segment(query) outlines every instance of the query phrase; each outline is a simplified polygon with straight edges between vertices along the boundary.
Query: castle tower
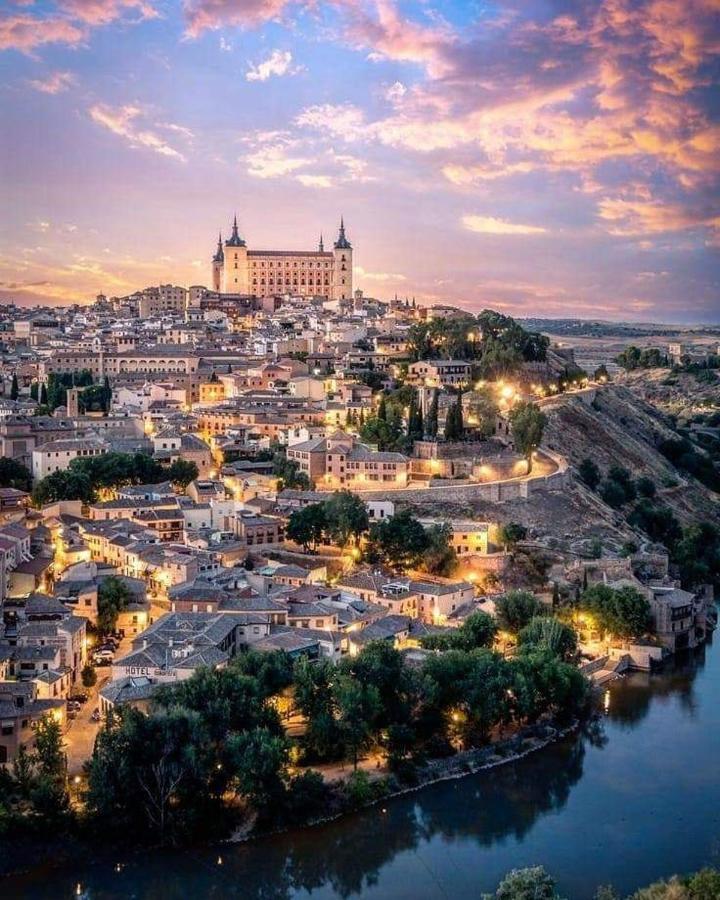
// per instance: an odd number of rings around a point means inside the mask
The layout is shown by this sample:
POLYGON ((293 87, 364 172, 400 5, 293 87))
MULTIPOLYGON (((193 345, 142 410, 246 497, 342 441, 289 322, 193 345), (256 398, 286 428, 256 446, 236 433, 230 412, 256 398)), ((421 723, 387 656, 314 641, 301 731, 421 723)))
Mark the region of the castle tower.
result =
POLYGON ((221 233, 220 232, 216 251, 212 258, 212 290, 218 292, 222 291, 223 272, 224 258, 221 233))
POLYGON ((334 244, 333 252, 334 260, 334 299, 341 300, 352 297, 352 246, 346 236, 343 217, 341 219, 338 238, 334 244))
POLYGON ((80 389, 72 387, 67 389, 67 397, 66 402, 67 414, 69 418, 75 418, 79 416, 79 399, 80 389))
POLYGON ((247 248, 245 240, 239 234, 236 215, 232 227, 231 237, 224 244, 223 291, 227 293, 235 293, 246 294, 250 293, 247 248))

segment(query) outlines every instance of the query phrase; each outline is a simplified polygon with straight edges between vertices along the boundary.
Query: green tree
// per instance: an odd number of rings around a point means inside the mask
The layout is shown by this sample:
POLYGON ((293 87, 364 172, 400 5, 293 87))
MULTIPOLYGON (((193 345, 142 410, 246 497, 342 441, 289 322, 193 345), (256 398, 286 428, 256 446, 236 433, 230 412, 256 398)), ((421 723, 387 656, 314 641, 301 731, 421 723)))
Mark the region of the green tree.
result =
POLYGON ((376 720, 381 710, 381 704, 378 689, 373 685, 363 683, 347 675, 342 674, 335 681, 335 693, 338 710, 338 722, 344 742, 351 753, 354 770, 357 770, 358 754, 370 744, 376 720))
POLYGON ((57 471, 39 481, 32 492, 32 502, 37 507, 63 500, 80 500, 85 503, 90 503, 94 501, 96 495, 92 483, 86 474, 71 469, 57 471))
POLYGON ((12 378, 10 396, 11 400, 16 401, 19 395, 19 388, 17 375, 14 371, 12 378))
POLYGON ((352 540, 357 541, 361 535, 368 531, 369 523, 367 509, 361 498, 349 491, 337 491, 323 504, 326 521, 326 532, 329 538, 339 546, 344 547, 352 540))
POLYGON ((494 599, 496 617, 501 628, 512 633, 516 634, 527 625, 535 617, 542 614, 544 606, 532 592, 521 590, 513 590, 494 599))
POLYGON ((464 432, 464 428, 462 408, 462 399, 460 394, 455 401, 449 407, 446 414, 444 436, 447 441, 459 441, 463 436, 464 432))
POLYGON ((433 392, 432 398, 428 412, 426 424, 426 432, 429 439, 436 439, 438 432, 438 414, 439 392, 436 388, 433 392))
POLYGON ((116 628, 119 614, 127 608, 132 598, 131 592, 127 585, 117 576, 109 576, 102 581, 98 590, 98 606, 97 627, 103 635, 114 632, 116 628))
POLYGON ((652 479, 647 476, 642 476, 637 480, 636 485, 637 493, 642 497, 652 499, 656 496, 657 490, 655 483, 652 479))
POLYGON ((307 490, 311 488, 311 483, 307 474, 301 471, 298 463, 294 460, 289 460, 284 452, 277 452, 273 459, 273 473, 279 480, 279 488, 307 490))
POLYGON ((14 459, 7 457, 0 457, 0 487, 10 487, 25 491, 29 491, 32 483, 32 475, 26 466, 14 459))
POLYGON ((343 737, 338 720, 338 709, 333 686, 337 673, 335 666, 328 659, 312 663, 303 656, 295 665, 293 678, 295 706, 306 718, 306 727, 300 742, 307 758, 322 761, 340 758, 343 752, 343 737))
POLYGON ((503 878, 494 893, 483 895, 483 900, 560 900, 554 879, 549 875, 542 866, 513 870, 503 878))
POLYGON ((319 503, 306 506, 291 513, 286 531, 287 538, 302 545, 306 553, 311 547, 314 551, 321 540, 327 525, 324 505, 319 503))
POLYGON ((574 660, 577 655, 577 636, 574 629, 553 617, 539 615, 532 618, 525 627, 520 630, 518 637, 518 645, 524 651, 545 650, 566 661, 574 660))
POLYGON ((598 466, 592 459, 585 457, 580 463, 578 467, 578 473, 583 482, 592 490, 595 490, 601 481, 601 474, 598 466))
POLYGON ((417 392, 413 391, 409 407, 408 415, 407 434, 409 444, 412 446, 412 442, 423 439, 424 433, 422 410, 418 402, 417 392))
POLYGON ((285 791, 283 776, 286 768, 289 745, 285 737, 274 733, 266 728, 257 728, 250 731, 234 734, 229 737, 225 750, 226 763, 231 774, 231 785, 237 794, 247 799, 255 809, 267 817, 276 812, 282 801, 285 791))
POLYGON ((86 664, 81 671, 81 680, 84 687, 89 689, 95 686, 97 682, 97 675, 93 666, 89 664, 86 664))
POLYGON ((650 605, 646 598, 632 586, 626 586, 616 589, 604 584, 596 584, 586 589, 580 597, 579 608, 591 614, 595 619, 600 629, 622 639, 640 638, 650 628, 650 605))
POLYGON ((373 562, 383 562, 399 572, 418 565, 429 546, 429 538, 422 524, 406 509, 373 524, 370 528, 366 556, 373 562))
POLYGON ((690 900, 716 900, 720 895, 720 871, 712 868, 704 868, 686 879, 686 886, 690 900))
POLYGON ((37 381, 33 381, 30 386, 30 398, 36 402, 38 402, 39 396, 39 384, 37 381))
POLYGON ((225 770, 218 768, 199 715, 186 709, 175 707, 148 715, 138 710, 128 708, 108 722, 98 735, 92 756, 86 767, 88 786, 86 801, 88 815, 93 826, 111 834, 132 833, 137 840, 153 840, 166 843, 197 833, 210 833, 217 823, 224 821, 222 795, 226 782, 224 778, 215 791, 210 790, 211 778, 225 775, 225 770))
POLYGON ((477 424, 472 426, 477 435, 486 439, 492 436, 495 431, 499 408, 493 391, 490 386, 482 386, 475 389, 468 397, 469 422, 473 416, 477 420, 477 424))
POLYGON ((459 564, 458 556, 451 543, 452 535, 452 527, 446 523, 441 524, 434 524, 425 530, 428 541, 427 548, 420 561, 420 568, 431 574, 446 577, 453 575, 459 564))
POLYGON ((469 651, 479 648, 490 647, 494 642, 497 632, 497 624, 493 617, 486 613, 480 611, 470 614, 459 628, 448 629, 444 632, 426 636, 421 639, 422 646, 427 649, 444 650, 460 650, 469 651))
POLYGON ((528 473, 532 471, 532 458, 535 451, 540 447, 547 418, 533 402, 524 402, 514 407, 510 414, 511 433, 516 450, 526 458, 528 463, 528 473))
POLYGON ((40 405, 44 407, 49 405, 48 398, 48 392, 46 383, 42 383, 40 390, 39 399, 40 405))
POLYGON ((181 459, 177 459, 167 468, 166 477, 178 489, 185 490, 190 483, 198 478, 199 472, 196 463, 181 459))
POLYGON ((527 528, 520 523, 510 522, 503 525, 500 530, 500 539, 501 543, 508 547, 512 548, 525 539, 527 535, 527 528))
POLYGON ((30 793, 30 797, 35 811, 42 819, 54 821, 67 809, 69 802, 66 784, 66 757, 63 745, 63 733, 59 722, 51 716, 46 716, 34 725, 35 745, 31 758, 33 766, 33 776, 30 793))
POLYGON ((683 586, 689 589, 697 587, 704 583, 710 583, 720 589, 720 528, 713 523, 702 521, 683 529, 681 537, 671 548, 671 557, 673 562, 679 569, 683 586))
POLYGON ((626 501, 626 495, 624 489, 618 482, 611 480, 606 480, 601 485, 599 493, 604 502, 614 509, 621 507, 626 501))

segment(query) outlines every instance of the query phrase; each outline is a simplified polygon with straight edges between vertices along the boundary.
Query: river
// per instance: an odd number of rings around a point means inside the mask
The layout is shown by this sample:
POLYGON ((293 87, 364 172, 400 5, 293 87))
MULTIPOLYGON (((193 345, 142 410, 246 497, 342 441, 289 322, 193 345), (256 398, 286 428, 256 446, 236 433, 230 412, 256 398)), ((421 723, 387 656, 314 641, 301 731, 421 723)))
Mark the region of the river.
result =
POLYGON ((599 727, 543 750, 519 762, 483 774, 432 786, 335 822, 242 845, 173 853, 142 853, 117 865, 77 866, 0 881, 2 898, 148 898, 165 900, 236 896, 246 898, 348 898, 361 895, 369 900, 418 900, 425 897, 476 900, 513 867, 541 864, 554 874, 563 895, 573 900, 590 900, 599 884, 611 883, 624 894, 662 876, 720 862, 720 651, 712 646, 654 676, 636 673, 612 684, 606 697, 607 712, 599 727))

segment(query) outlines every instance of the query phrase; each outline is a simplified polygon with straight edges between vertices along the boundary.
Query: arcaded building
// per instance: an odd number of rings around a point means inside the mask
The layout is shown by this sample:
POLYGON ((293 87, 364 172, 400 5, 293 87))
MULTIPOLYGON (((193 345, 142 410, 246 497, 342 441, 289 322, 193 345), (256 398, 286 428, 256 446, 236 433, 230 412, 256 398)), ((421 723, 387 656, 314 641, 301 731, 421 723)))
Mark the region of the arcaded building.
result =
POLYGON ((240 235, 235 216, 230 238, 224 241, 219 237, 217 249, 212 259, 212 290, 223 293, 263 296, 282 294, 320 297, 332 301, 352 298, 352 246, 346 236, 344 223, 341 219, 338 237, 331 250, 325 251, 322 235, 317 250, 309 251, 283 250, 251 250, 240 235))

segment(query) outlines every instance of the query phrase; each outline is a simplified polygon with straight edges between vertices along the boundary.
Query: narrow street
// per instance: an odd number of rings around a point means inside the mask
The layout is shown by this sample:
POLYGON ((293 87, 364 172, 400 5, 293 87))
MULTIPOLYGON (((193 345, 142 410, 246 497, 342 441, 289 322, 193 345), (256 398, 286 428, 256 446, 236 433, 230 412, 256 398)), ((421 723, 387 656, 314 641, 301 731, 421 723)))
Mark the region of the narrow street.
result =
POLYGON ((82 706, 75 719, 68 721, 68 728, 65 734, 68 776, 71 778, 82 773, 83 764, 91 755, 97 733, 101 723, 92 721, 91 717, 94 709, 99 706, 98 694, 101 688, 110 678, 111 667, 97 668, 98 679, 96 685, 88 691, 89 695, 88 699, 82 706))

